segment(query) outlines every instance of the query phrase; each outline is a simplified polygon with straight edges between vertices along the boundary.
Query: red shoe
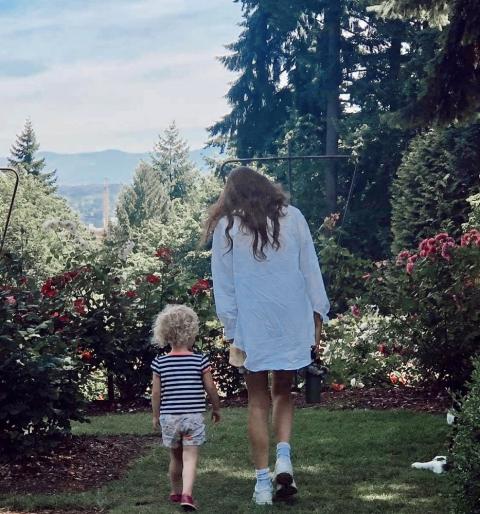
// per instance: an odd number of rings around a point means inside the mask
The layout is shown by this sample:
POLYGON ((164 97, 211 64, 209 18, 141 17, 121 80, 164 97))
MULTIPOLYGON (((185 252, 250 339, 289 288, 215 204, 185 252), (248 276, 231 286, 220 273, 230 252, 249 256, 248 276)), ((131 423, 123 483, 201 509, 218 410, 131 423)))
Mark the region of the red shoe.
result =
POLYGON ((182 494, 181 499, 181 505, 184 511, 194 511, 198 510, 198 506, 191 496, 182 494))
POLYGON ((171 493, 169 497, 170 502, 173 503, 178 504, 181 502, 182 496, 183 495, 179 494, 171 493))

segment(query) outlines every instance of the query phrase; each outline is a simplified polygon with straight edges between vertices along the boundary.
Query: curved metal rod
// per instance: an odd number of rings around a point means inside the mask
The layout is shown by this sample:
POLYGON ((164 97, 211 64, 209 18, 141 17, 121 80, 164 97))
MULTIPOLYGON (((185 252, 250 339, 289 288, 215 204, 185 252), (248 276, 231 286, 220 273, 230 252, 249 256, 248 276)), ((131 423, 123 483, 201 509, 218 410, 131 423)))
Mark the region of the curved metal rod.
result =
POLYGON ((322 160, 343 159, 347 159, 351 157, 347 155, 313 155, 295 156, 289 155, 291 156, 284 156, 280 157, 276 156, 244 158, 233 158, 225 160, 222 164, 220 170, 220 175, 225 183, 226 179, 224 170, 226 165, 233 163, 246 163, 254 161, 257 162, 284 161, 290 162, 296 160, 322 160))
POLYGON ((0 244, 0 256, 1 258, 6 237, 7 231, 10 221, 11 216, 13 209, 15 199, 17 192, 19 181, 19 175, 17 171, 12 168, 0 168, 0 172, 4 172, 6 173, 10 172, 14 173, 15 177, 16 177, 15 184, 10 204, 5 225, 2 237, 0 244))

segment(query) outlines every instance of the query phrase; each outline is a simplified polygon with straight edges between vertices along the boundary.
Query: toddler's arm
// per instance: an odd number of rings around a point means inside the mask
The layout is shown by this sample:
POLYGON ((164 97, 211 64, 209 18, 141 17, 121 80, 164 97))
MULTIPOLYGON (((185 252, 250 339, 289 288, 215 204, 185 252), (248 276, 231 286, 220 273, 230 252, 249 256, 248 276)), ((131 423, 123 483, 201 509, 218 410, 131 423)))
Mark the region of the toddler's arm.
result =
POLYGON ((205 390, 212 405, 212 419, 214 423, 218 423, 220 420, 220 401, 216 387, 213 381, 212 375, 210 370, 203 372, 203 382, 205 390))
POLYGON ((152 422, 153 428, 156 432, 159 428, 160 404, 161 382, 160 377, 157 373, 153 373, 152 382, 152 393, 151 397, 152 411, 152 422))

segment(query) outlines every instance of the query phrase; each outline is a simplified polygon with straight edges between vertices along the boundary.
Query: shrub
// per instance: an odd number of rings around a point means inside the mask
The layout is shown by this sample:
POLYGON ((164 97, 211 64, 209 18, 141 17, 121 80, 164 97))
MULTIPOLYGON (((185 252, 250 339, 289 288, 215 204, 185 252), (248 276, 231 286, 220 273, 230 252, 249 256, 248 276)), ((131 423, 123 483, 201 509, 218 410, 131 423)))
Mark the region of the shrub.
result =
POLYGON ((480 513, 480 358, 477 358, 472 375, 468 393, 462 403, 461 410, 457 415, 457 427, 451 451, 451 456, 453 463, 451 478, 454 486, 452 495, 454 512, 469 514, 480 513))
POLYGON ((340 316, 325 326, 328 344, 326 349, 325 358, 330 370, 330 376, 333 381, 346 384, 355 383, 367 386, 388 385, 411 385, 419 381, 418 364, 410 347, 411 330, 405 317, 398 318, 380 315, 377 308, 353 305, 350 312, 340 316))
POLYGON ((471 208, 468 221, 463 227, 465 230, 472 229, 480 227, 480 193, 467 198, 467 202, 470 204, 471 208))
POLYGON ((37 289, 30 290, 27 284, 14 285, 10 284, 0 287, 0 444, 3 456, 7 458, 19 458, 43 451, 56 443, 59 437, 69 433, 71 420, 83 420, 82 411, 83 402, 80 392, 83 374, 83 363, 71 341, 71 333, 63 330, 64 323, 45 309, 37 289))
POLYGON ((373 266, 367 260, 357 257, 340 244, 339 240, 343 234, 336 226, 339 220, 339 214, 333 214, 325 219, 316 238, 316 245, 328 296, 331 302, 331 315, 344 312, 348 309, 348 300, 363 295, 366 290, 366 281, 373 266))
POLYGON ((369 281, 369 291, 366 301, 380 306, 383 313, 398 316, 405 315, 412 329, 410 348, 416 353, 426 379, 457 389, 461 388, 471 374, 471 359, 480 347, 480 249, 480 232, 472 230, 462 236, 459 244, 443 232, 421 242, 417 252, 402 251, 395 261, 377 270, 369 281))
POLYGON ((480 124, 474 123, 468 126, 431 129, 428 133, 419 134, 412 142, 402 161, 392 187, 392 230, 394 237, 392 249, 395 254, 405 248, 410 248, 420 239, 431 237, 438 231, 447 231, 454 237, 459 237, 462 224, 467 220, 469 208, 466 198, 479 191, 478 165, 480 154, 478 142, 480 137, 480 124))

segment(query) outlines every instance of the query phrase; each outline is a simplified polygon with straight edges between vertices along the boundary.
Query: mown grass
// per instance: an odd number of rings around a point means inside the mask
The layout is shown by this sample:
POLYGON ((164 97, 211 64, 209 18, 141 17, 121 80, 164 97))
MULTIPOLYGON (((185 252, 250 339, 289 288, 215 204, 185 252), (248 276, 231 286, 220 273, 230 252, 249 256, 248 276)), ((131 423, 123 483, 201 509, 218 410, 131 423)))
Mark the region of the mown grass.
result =
MULTIPOLYGON (((311 513, 438 513, 447 513, 445 494, 448 486, 447 477, 409 468, 412 461, 429 460, 435 455, 444 453, 448 430, 443 417, 433 415, 400 411, 329 411, 315 408, 298 410, 295 423, 295 435, 292 442, 297 483, 300 491, 295 505, 278 504, 271 507, 254 507, 251 501, 253 474, 248 454, 245 408, 224 409, 222 424, 214 427, 209 426, 209 442, 203 447, 195 494, 204 513, 272 512, 311 513)), ((113 514, 158 514, 179 511, 165 501, 169 491, 167 474, 168 452, 156 443, 143 457, 137 460, 124 478, 94 490, 73 494, 18 496, 0 496, 0 506, 20 509, 89 507, 98 506, 113 514)), ((134 434, 141 435, 150 433, 150 415, 145 413, 94 417, 89 425, 75 425, 74 432, 80 434, 134 434)))

